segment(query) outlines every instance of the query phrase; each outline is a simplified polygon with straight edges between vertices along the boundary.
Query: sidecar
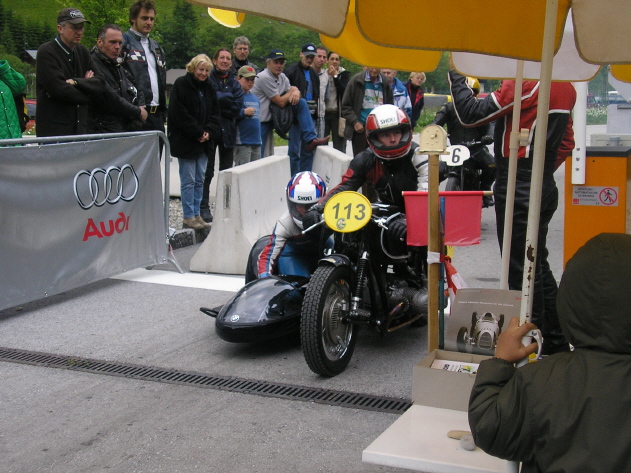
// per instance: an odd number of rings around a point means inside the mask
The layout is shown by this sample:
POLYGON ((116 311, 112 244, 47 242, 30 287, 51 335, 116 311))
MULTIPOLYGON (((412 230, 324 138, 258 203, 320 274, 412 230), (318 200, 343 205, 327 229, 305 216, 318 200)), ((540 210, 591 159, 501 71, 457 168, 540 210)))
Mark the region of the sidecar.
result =
POLYGON ((237 343, 253 343, 264 342, 294 334, 299 335, 301 309, 304 293, 304 289, 300 282, 292 282, 276 277, 257 279, 247 284, 241 289, 224 305, 215 309, 199 308, 202 312, 216 318, 215 327, 217 335, 225 341, 237 343))

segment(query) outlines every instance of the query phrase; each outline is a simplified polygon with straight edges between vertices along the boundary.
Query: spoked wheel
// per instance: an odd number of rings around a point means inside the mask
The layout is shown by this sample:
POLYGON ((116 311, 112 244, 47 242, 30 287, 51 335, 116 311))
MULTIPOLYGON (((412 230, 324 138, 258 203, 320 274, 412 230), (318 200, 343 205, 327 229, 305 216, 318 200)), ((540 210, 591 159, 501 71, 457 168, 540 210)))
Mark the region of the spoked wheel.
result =
POLYGON ((462 191, 460 179, 461 178, 453 176, 449 176, 446 181, 445 188, 446 191, 462 191))
POLYGON ((308 365, 313 372, 325 376, 334 376, 344 371, 351 359, 355 346, 358 326, 343 322, 344 313, 350 309, 351 289, 351 271, 348 267, 320 266, 312 276, 307 287, 302 307, 301 322, 301 339, 303 352, 308 365))

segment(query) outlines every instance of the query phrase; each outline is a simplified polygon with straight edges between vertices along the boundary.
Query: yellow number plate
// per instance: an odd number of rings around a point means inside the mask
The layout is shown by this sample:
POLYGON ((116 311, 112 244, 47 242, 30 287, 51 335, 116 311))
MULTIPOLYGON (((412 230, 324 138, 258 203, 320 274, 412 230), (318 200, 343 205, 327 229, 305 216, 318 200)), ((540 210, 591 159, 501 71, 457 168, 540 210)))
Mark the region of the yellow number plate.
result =
POLYGON ((347 191, 336 194, 330 198, 325 206, 323 216, 328 227, 337 232, 348 233, 359 230, 367 224, 372 214, 372 210, 370 202, 364 195, 351 191, 347 191))

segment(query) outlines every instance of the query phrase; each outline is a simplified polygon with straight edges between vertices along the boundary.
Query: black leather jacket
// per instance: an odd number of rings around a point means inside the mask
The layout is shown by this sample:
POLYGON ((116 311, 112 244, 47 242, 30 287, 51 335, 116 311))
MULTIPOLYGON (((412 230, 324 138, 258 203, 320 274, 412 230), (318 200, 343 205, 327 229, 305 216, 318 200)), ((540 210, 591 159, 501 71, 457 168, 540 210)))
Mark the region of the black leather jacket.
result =
POLYGON ((130 73, 125 68, 121 67, 121 63, 112 60, 100 52, 96 46, 91 51, 92 59, 96 68, 100 71, 104 78, 106 84, 102 94, 93 96, 88 115, 88 127, 89 133, 110 133, 130 131, 134 130, 132 124, 134 119, 140 120, 140 109, 137 104, 145 102, 141 91, 139 95, 130 73))
MULTIPOLYGON (((145 102, 138 105, 150 105, 153 97, 144 49, 141 43, 141 35, 130 28, 123 36, 123 48, 126 67, 129 69, 138 88, 142 92, 145 102)), ((159 91, 159 109, 162 113, 163 117, 166 118, 166 68, 165 55, 163 50, 155 40, 149 38, 149 48, 154 54, 157 66, 159 91)))
POLYGON ((346 172, 343 176, 341 182, 326 195, 317 205, 323 208, 328 199, 337 193, 345 191, 357 191, 365 182, 371 182, 375 187, 381 202, 396 205, 401 209, 405 209, 402 191, 419 191, 418 173, 412 160, 415 151, 418 147, 417 143, 413 143, 407 155, 399 159, 387 160, 380 159, 370 148, 360 153, 352 159, 346 172))
MULTIPOLYGON (((456 145, 471 141, 479 141, 482 137, 491 134, 490 123, 486 123, 476 127, 466 127, 461 124, 455 111, 453 102, 446 102, 436 114, 433 123, 442 126, 446 124, 450 142, 451 145, 456 145)), ((484 147, 485 145, 480 144, 470 147, 471 151, 474 152, 484 147)))

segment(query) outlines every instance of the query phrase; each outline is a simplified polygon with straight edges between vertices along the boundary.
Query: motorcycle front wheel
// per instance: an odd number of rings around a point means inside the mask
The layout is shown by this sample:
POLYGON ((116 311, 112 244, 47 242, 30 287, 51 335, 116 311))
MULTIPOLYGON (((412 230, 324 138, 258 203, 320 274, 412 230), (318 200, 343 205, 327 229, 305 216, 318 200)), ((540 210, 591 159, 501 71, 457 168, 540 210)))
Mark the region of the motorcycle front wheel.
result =
POLYGON ((462 189, 461 185, 460 178, 455 176, 449 176, 446 181, 445 188, 446 191, 461 191, 462 189))
POLYGON ((350 285, 351 279, 351 269, 344 266, 337 267, 325 265, 318 267, 312 276, 307 287, 302 307, 301 322, 301 343, 306 362, 312 371, 323 376, 334 376, 345 370, 353 354, 356 342, 358 327, 343 321, 344 312, 349 310, 352 289, 350 285))

